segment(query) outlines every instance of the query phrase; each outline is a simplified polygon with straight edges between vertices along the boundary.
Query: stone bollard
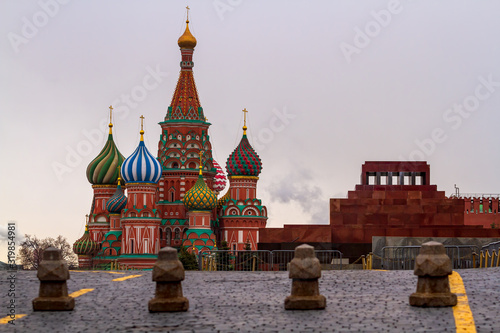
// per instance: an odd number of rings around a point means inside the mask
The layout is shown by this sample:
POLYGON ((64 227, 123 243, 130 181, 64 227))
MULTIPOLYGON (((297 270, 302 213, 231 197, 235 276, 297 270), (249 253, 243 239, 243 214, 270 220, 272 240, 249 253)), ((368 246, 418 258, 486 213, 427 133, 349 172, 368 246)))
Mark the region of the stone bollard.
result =
POLYGON ((321 276, 321 268, 319 260, 316 258, 313 247, 306 244, 304 244, 297 247, 296 246, 294 258, 290 263, 289 276, 292 280, 292 288, 291 295, 285 299, 285 310, 300 310, 323 309, 326 307, 326 298, 322 295, 319 294, 319 284, 318 280, 321 276))
POLYGON ((75 304, 74 297, 68 296, 67 281, 70 277, 68 268, 66 263, 62 258, 61 250, 53 247, 48 247, 43 253, 43 258, 39 265, 37 276, 40 281, 39 297, 35 298, 32 302, 34 311, 70 311, 74 309, 75 304))
POLYGON ((165 247, 159 251, 158 259, 153 268, 152 279, 157 282, 156 286, 155 297, 149 301, 148 306, 150 312, 166 312, 187 311, 189 307, 189 302, 187 298, 183 297, 181 282, 185 277, 184 267, 178 259, 177 251, 173 248, 169 247, 165 247))
POLYGON ((451 261, 447 254, 443 244, 432 241, 423 244, 417 257, 415 263, 415 267, 414 274, 418 276, 417 292, 410 295, 409 300, 411 306, 428 307, 436 307, 453 306, 457 304, 457 295, 450 292, 450 288, 448 275, 452 274, 452 268, 451 261))

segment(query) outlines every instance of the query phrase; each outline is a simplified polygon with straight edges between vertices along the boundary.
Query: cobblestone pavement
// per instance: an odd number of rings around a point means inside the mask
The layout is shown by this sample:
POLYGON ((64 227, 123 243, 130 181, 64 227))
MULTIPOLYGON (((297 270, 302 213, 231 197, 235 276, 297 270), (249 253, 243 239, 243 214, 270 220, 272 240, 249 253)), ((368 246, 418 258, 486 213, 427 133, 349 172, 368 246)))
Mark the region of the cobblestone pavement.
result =
MULTIPOLYGON (((326 310, 306 311, 284 311, 284 300, 291 292, 291 282, 287 272, 186 272, 186 279, 183 283, 184 295, 190 300, 189 312, 179 313, 148 313, 147 303, 154 295, 155 285, 152 280, 150 271, 130 271, 123 274, 112 274, 105 272, 71 272, 68 288, 70 293, 83 289, 92 288, 96 289, 76 298, 75 310, 71 312, 33 312, 31 302, 38 294, 39 283, 35 272, 18 271, 16 285, 16 313, 28 315, 15 321, 15 325, 7 324, 0 325, 0 331, 35 332, 158 332, 332 332, 456 332, 456 327, 452 308, 417 308, 409 306, 408 296, 416 290, 417 279, 411 271, 324 271, 320 283, 320 291, 327 299, 326 310), (120 281, 112 281, 117 278, 139 274, 143 276, 120 281)), ((478 332, 500 332, 499 305, 500 301, 499 268, 458 270, 463 279, 478 332)), ((0 272, 2 292, 0 298, 6 316, 9 299, 7 292, 9 285, 7 272, 0 272)))

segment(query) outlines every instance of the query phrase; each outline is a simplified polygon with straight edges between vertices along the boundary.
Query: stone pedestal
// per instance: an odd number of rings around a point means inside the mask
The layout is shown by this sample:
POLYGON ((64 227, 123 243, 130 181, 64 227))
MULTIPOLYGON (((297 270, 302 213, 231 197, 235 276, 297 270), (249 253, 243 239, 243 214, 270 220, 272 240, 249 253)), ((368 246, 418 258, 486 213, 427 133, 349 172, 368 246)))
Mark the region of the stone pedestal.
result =
POLYGON ((68 296, 67 283, 66 281, 70 278, 69 271, 66 263, 62 258, 61 250, 51 247, 43 251, 43 258, 39 265, 37 276, 40 281, 39 297, 35 298, 32 302, 34 311, 69 311, 74 310, 75 302, 73 297, 68 296))
POLYGON ((313 247, 306 244, 298 246, 295 250, 295 254, 294 258, 290 263, 290 267, 289 276, 292 280, 292 288, 291 295, 285 299, 285 310, 301 310, 324 309, 326 306, 326 298, 319 293, 319 284, 318 280, 321 276, 321 268, 319 260, 316 258, 313 247))
POLYGON ((177 252, 174 248, 168 247, 159 250, 158 259, 153 268, 153 281, 157 282, 156 286, 155 297, 149 301, 148 308, 150 312, 168 312, 187 311, 189 307, 189 302, 187 298, 183 297, 181 282, 186 277, 182 263, 178 259, 177 252))
POLYGON ((446 255, 446 250, 441 243, 431 241, 423 244, 416 259, 414 275, 418 275, 417 292, 410 295, 409 301, 411 306, 428 307, 438 307, 453 306, 457 304, 457 298, 456 294, 451 293, 448 276, 452 273, 452 266, 450 258, 446 255))

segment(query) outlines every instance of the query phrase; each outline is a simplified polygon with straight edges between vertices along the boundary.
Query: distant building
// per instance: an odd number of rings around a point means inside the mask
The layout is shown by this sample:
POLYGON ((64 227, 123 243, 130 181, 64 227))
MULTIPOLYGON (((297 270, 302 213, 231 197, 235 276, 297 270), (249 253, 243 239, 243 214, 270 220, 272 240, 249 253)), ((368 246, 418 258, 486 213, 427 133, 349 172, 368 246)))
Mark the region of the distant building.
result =
POLYGON ((500 229, 485 228, 482 218, 488 216, 495 219, 498 212, 498 199, 482 198, 483 206, 481 213, 475 214, 480 208, 480 201, 476 199, 474 211, 468 199, 458 198, 446 198, 444 191, 438 191, 436 185, 430 185, 430 166, 425 162, 366 162, 362 167, 360 184, 352 191, 348 191, 348 198, 330 198, 330 225, 286 225, 282 228, 267 228, 261 231, 260 249, 290 249, 301 243, 310 243, 319 248, 338 249, 347 257, 355 259, 374 250, 375 245, 379 248, 389 244, 388 240, 402 244, 414 243, 427 238, 445 238, 454 239, 458 242, 462 239, 479 239, 479 242, 488 242, 500 238, 500 229))
POLYGON ((74 243, 74 251, 78 254, 80 268, 115 261, 132 267, 143 268, 153 267, 159 249, 166 246, 185 247, 191 252, 197 253, 214 249, 224 240, 232 250, 242 250, 248 242, 251 249, 257 250, 260 229, 267 225, 267 209, 257 197, 257 184, 262 167, 261 160, 247 139, 246 112, 242 139, 228 159, 226 165, 229 181, 229 189, 223 197, 216 198, 225 188, 227 180, 225 173, 212 156, 212 147, 208 131, 210 125, 200 104, 193 74, 193 56, 196 40, 189 30, 189 21, 186 21, 186 29, 178 41, 181 53, 180 72, 176 88, 165 118, 160 123, 162 131, 158 145, 157 158, 150 153, 143 140, 144 132, 141 125, 141 139, 136 150, 126 159, 118 150, 113 140, 111 116, 111 107, 108 139, 103 149, 87 168, 87 177, 93 188, 94 192, 88 223, 84 235, 74 243))

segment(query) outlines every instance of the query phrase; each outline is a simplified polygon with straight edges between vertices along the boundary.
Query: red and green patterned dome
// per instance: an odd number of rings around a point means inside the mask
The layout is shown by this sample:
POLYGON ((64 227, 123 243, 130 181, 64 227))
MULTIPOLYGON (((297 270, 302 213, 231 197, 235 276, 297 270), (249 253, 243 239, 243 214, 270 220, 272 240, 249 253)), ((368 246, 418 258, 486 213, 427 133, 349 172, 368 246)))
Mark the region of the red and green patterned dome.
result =
POLYGON ((90 238, 90 235, 88 230, 88 226, 86 225, 84 234, 82 237, 75 241, 73 245, 73 250, 75 254, 80 255, 91 255, 95 253, 98 249, 98 244, 90 238))
POLYGON ((228 158, 226 166, 227 172, 229 176, 258 176, 262 169, 262 163, 260 158, 250 144, 247 138, 246 133, 246 127, 244 127, 244 133, 242 138, 239 144, 233 152, 228 158))
POLYGON ((201 166, 200 168, 200 174, 197 181, 191 189, 187 191, 183 199, 184 205, 190 210, 211 210, 215 208, 217 204, 217 197, 215 194, 206 184, 201 173, 201 166))

